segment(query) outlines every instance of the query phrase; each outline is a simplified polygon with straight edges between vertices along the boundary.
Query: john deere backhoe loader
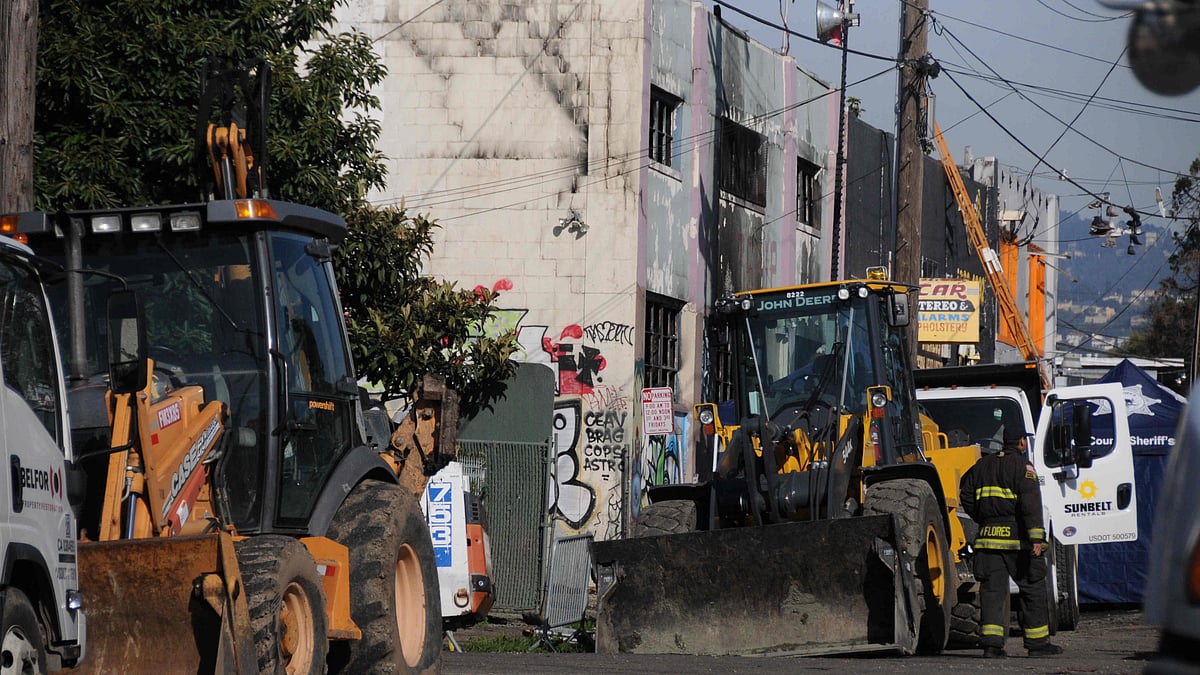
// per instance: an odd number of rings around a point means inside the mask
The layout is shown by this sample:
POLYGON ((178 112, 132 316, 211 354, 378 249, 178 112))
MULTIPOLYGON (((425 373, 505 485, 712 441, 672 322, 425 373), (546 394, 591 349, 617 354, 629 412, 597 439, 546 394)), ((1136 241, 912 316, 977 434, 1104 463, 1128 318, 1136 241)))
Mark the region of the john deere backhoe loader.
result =
MULTIPOLYGON (((433 389, 391 445, 387 415, 357 387, 330 260, 332 248, 346 233, 344 220, 329 212, 268 198, 262 137, 250 143, 243 127, 263 128, 236 111, 209 125, 208 107, 233 95, 220 87, 244 77, 244 71, 212 71, 206 85, 197 137, 213 168, 211 199, 192 204, 22 215, 22 229, 36 251, 89 274, 72 274, 52 302, 69 341, 71 423, 90 481, 81 514, 80 583, 92 629, 83 669, 92 672, 381 672, 436 671, 440 665, 441 623, 436 567, 427 526, 417 500, 426 476, 438 468, 455 420, 439 419, 443 403, 453 410, 453 393, 433 389), (111 293, 115 285, 125 285, 133 293, 111 293), (116 299, 106 314, 103 298, 116 299)), ((251 100, 267 101, 262 89, 251 100)))
POLYGON ((734 376, 732 401, 697 405, 697 418, 707 442, 721 454, 711 483, 656 487, 634 526, 634 538, 594 544, 598 575, 597 651, 605 652, 696 653, 761 655, 820 654, 881 650, 938 652, 945 647, 958 578, 953 554, 964 542, 962 527, 951 515, 957 503, 957 476, 979 456, 977 447, 943 451, 936 467, 924 453, 938 435, 924 428, 916 408, 904 329, 910 319, 910 286, 876 278, 739 293, 716 303, 718 332, 731 352, 734 376))

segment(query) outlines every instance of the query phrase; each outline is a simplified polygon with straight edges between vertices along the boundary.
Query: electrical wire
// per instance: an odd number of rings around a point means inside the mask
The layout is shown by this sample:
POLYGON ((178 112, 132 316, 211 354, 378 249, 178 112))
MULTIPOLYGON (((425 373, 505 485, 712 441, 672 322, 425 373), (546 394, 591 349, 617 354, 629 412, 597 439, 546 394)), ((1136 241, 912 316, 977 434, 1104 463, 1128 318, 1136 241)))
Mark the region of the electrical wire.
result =
MULTIPOLYGON (((1007 37, 1046 48, 1055 51, 1103 63, 1107 65, 1111 62, 1107 59, 1067 49, 1051 44, 1035 40, 997 29, 993 27, 974 22, 950 15, 943 12, 930 10, 929 13, 935 17, 940 17, 965 24, 1007 37)), ((1131 68, 1127 65, 1120 64, 1124 68, 1131 68)))
MULTIPOLYGON (((949 29, 943 27, 945 34, 949 35, 997 77, 1003 81, 1021 97, 1064 126, 1069 126, 1067 122, 1028 97, 992 68, 982 59, 977 55, 949 29)), ((1133 164, 1175 176, 1182 176, 1183 174, 1135 160, 1114 151, 1076 129, 1071 130, 1079 136, 1116 157, 1133 164)), ((1032 151, 1009 131, 989 112, 983 110, 1001 129, 1036 158, 1038 153, 1032 151)), ((950 70, 942 69, 947 76, 977 107, 982 107, 953 76, 950 70)), ((1074 183, 1068 178, 1067 180, 1082 190, 1087 190, 1082 186, 1074 183)), ((1063 175, 1060 170, 1058 175, 1063 175)))
MULTIPOLYGON (((412 207, 429 208, 460 202, 462 199, 488 197, 531 188, 578 174, 580 167, 576 162, 563 167, 459 188, 441 190, 373 201, 375 205, 395 203, 403 200, 412 207)), ((657 160, 649 159, 649 148, 644 148, 621 156, 601 158, 588 163, 584 175, 617 167, 616 177, 637 171, 657 160), (633 167, 623 168, 628 163, 635 163, 633 167)), ((673 161, 695 150, 713 144, 721 131, 714 128, 678 139, 679 151, 671 156, 673 161)), ((839 92, 841 88, 834 88, 817 95, 781 108, 746 118, 745 124, 752 125, 812 103, 839 92)), ((847 88, 857 86, 891 72, 895 69, 891 67, 847 84, 847 88)), ((546 198, 550 195, 543 195, 535 198, 513 203, 514 206, 546 198)), ((594 181, 583 184, 579 187, 611 179, 615 175, 609 174, 594 181)), ((475 213, 484 213, 509 207, 501 206, 486 209, 475 213)), ((463 214, 440 219, 451 220, 473 214, 463 214)))
POLYGON ((1088 12, 1079 8, 1064 0, 1064 4, 1069 6, 1076 10, 1097 18, 1090 19, 1073 16, 1051 6, 1043 0, 1036 0, 1039 4, 1054 13, 1072 20, 1087 23, 1105 23, 1124 18, 1132 13, 1128 13, 1114 17, 1108 17, 1088 12))
MULTIPOLYGON (((822 41, 814 37, 793 31, 785 26, 777 24, 752 14, 722 0, 713 0, 714 5, 729 9, 742 16, 768 27, 782 31, 788 35, 800 38, 813 43, 821 45, 827 48, 836 49, 841 52, 842 48, 822 41)), ((845 52, 867 58, 895 63, 899 63, 895 57, 876 54, 846 48, 845 52)))

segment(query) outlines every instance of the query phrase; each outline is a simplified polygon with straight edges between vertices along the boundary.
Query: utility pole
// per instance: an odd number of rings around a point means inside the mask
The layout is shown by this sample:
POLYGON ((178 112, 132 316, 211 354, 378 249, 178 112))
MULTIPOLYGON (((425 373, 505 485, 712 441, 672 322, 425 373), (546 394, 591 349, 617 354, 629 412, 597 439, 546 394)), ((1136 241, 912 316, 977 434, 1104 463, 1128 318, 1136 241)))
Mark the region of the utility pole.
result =
MULTIPOLYGON (((900 71, 898 77, 896 119, 896 161, 893 196, 893 280, 918 286, 921 275, 921 242, 924 151, 921 141, 925 131, 922 121, 925 104, 925 75, 927 68, 927 24, 928 0, 901 0, 899 51, 900 71)), ((910 364, 917 366, 918 341, 916 337, 916 322, 909 326, 910 364)))
POLYGON ((33 144, 37 34, 37 0, 0 0, 0 212, 30 210, 33 204, 33 144))

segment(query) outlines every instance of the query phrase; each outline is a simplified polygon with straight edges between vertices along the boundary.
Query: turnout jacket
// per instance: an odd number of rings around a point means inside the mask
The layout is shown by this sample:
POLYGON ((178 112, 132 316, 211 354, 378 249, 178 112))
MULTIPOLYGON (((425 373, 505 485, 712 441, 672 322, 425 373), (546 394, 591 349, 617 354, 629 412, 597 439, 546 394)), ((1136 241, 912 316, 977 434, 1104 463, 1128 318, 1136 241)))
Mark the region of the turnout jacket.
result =
POLYGON ((1042 508, 1038 478, 1033 468, 1019 452, 1004 450, 994 454, 985 455, 963 475, 960 485, 960 507, 981 527, 973 545, 977 549, 1004 550, 1018 550, 1036 543, 1045 543, 1045 535, 1042 520, 1042 508))

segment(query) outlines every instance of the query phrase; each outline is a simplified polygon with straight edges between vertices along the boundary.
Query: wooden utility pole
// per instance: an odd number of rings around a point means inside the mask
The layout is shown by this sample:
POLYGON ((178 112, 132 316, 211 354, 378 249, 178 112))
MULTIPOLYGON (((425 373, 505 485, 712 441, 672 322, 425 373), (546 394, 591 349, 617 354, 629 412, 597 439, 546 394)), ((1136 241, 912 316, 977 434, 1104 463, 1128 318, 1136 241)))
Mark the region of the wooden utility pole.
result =
POLYGON ((37 0, 0 0, 0 212, 31 210, 33 203, 33 145, 37 35, 37 0))
POLYGON ((927 0, 905 0, 902 5, 900 44, 899 48, 902 65, 899 75, 897 110, 897 133, 895 203, 894 280, 917 285, 921 275, 921 234, 924 152, 921 141, 925 129, 919 123, 923 116, 926 82, 923 70, 917 65, 927 54, 927 0))

